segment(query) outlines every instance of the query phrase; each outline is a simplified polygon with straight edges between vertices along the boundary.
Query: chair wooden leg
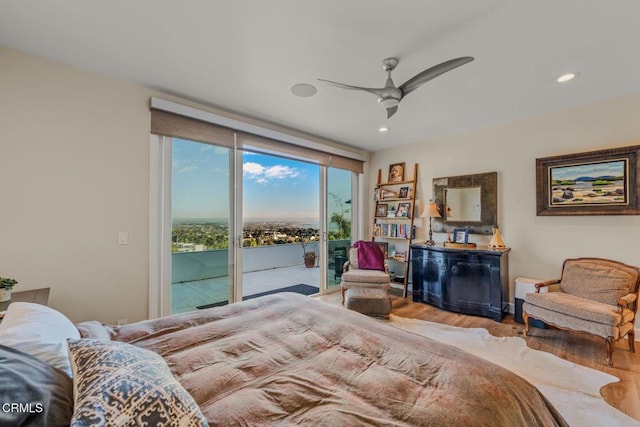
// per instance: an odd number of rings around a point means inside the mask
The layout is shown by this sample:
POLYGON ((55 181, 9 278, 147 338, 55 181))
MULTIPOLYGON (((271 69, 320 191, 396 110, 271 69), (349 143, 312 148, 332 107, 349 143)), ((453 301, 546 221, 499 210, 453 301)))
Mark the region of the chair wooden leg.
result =
POLYGON ((635 332, 633 329, 629 332, 628 333, 628 340, 629 348, 632 353, 635 353, 635 348, 634 344, 635 338, 635 332))
POLYGON ((527 336, 529 331, 529 319, 528 315, 524 310, 522 314, 525 326, 524 331, 524 335, 527 336))
POLYGON ((612 357, 613 353, 614 345, 615 342, 613 337, 610 336, 606 338, 607 358, 607 363, 609 367, 613 367, 613 362, 612 357))
POLYGON ((342 305, 344 305, 345 299, 345 291, 344 287, 341 287, 342 303, 342 305))

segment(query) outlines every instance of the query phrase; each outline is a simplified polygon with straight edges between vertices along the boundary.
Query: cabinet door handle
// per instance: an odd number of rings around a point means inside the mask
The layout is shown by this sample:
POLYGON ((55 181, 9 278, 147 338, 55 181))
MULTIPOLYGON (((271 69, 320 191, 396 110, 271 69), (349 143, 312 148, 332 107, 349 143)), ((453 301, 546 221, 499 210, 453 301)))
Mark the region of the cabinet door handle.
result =
POLYGON ((452 274, 458 274, 459 270, 458 266, 455 266, 455 265, 451 267, 451 270, 452 274))

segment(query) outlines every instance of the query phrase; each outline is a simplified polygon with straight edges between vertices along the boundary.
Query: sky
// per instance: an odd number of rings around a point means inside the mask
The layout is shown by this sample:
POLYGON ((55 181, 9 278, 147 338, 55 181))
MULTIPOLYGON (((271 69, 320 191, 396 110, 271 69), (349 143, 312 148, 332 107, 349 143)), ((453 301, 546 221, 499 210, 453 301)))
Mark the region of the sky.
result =
POLYGON ((584 176, 598 177, 599 176, 620 176, 624 175, 626 166, 625 161, 622 160, 618 161, 609 161, 586 164, 570 166, 555 167, 551 169, 551 179, 558 180, 572 180, 584 176))
MULTIPOLYGON (((319 165, 267 155, 243 152, 243 219, 317 219, 319 207, 319 165)), ((227 218, 229 209, 229 149, 201 143, 186 141, 174 138, 173 144, 172 197, 173 218, 227 218)), ((350 172, 339 170, 330 170, 330 190, 345 202, 350 199, 350 172)), ((329 202, 334 205, 333 199, 329 202)))

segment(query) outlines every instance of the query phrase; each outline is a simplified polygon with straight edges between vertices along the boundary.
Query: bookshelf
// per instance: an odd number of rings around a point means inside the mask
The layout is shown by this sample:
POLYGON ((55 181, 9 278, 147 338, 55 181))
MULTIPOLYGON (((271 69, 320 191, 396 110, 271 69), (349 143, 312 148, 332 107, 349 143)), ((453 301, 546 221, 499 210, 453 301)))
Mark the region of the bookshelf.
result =
POLYGON ((412 176, 407 174, 403 163, 390 165, 388 178, 383 182, 383 171, 379 168, 374 193, 375 209, 372 222, 372 241, 376 242, 381 246, 389 265, 389 270, 393 272, 391 283, 402 285, 404 299, 407 295, 410 260, 410 246, 415 238, 414 218, 419 213, 416 204, 416 193, 418 174, 418 163, 414 164, 412 176), (401 174, 397 171, 402 170, 401 174))

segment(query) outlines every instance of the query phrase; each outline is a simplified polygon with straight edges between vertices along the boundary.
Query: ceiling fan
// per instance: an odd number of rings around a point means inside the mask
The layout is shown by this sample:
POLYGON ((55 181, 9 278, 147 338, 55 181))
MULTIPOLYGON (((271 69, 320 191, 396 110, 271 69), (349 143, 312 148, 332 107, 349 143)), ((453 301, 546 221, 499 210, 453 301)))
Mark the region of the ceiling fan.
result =
POLYGON ((398 87, 396 87, 391 78, 391 71, 398 65, 399 60, 393 57, 384 59, 381 63, 383 69, 387 72, 388 76, 384 88, 368 88, 349 85, 322 79, 317 79, 340 88, 354 90, 362 90, 373 94, 378 97, 378 103, 387 109, 387 119, 397 112, 399 102, 410 93, 425 83, 442 74, 474 60, 473 57, 466 56, 453 59, 446 61, 425 70, 416 75, 398 87))

